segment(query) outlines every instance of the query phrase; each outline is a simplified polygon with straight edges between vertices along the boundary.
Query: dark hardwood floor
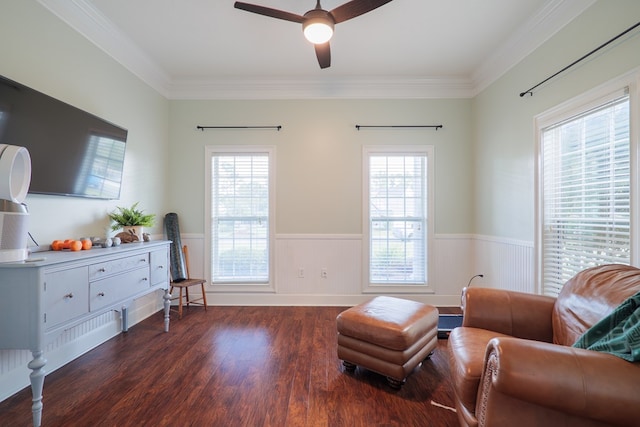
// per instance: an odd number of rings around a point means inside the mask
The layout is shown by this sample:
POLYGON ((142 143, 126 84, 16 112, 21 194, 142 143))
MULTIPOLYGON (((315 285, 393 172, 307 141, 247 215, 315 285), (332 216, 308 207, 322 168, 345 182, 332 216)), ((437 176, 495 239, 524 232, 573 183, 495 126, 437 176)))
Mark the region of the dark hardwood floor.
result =
MULTIPOLYGON (((358 367, 354 374, 344 372, 336 354, 336 317, 345 307, 212 307, 205 312, 202 308, 191 307, 180 321, 173 312, 170 333, 162 332, 162 313, 158 313, 47 376, 45 380, 43 426, 422 426, 457 426, 457 416, 451 409, 453 402, 445 340, 440 340, 433 356, 414 371, 400 391, 389 388, 384 377, 358 367)), ((31 426, 31 391, 27 388, 0 403, 0 426, 31 426)))

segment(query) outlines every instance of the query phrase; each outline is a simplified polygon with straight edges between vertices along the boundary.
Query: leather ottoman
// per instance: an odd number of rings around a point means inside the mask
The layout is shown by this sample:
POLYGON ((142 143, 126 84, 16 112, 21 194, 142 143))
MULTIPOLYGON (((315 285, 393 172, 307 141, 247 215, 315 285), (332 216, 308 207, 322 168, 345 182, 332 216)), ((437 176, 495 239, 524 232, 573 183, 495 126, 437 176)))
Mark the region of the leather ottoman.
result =
POLYGON ((430 356, 437 344, 438 311, 436 307, 409 300, 384 296, 378 296, 369 301, 346 310, 337 316, 338 348, 338 355, 347 371, 352 371, 359 366, 386 376, 390 385, 395 388, 400 388, 414 368, 430 356))

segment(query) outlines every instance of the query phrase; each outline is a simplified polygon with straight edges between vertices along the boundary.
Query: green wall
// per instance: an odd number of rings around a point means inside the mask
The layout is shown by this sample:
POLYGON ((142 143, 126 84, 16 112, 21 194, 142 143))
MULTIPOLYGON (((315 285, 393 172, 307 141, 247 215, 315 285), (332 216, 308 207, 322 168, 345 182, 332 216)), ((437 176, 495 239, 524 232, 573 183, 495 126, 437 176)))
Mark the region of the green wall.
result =
MULTIPOLYGON (((640 65, 640 38, 638 30, 535 91, 534 97, 518 97, 522 92, 640 20, 640 2, 633 0, 601 0, 473 99, 373 100, 173 101, 167 100, 34 1, 4 0, 0 5, 0 37, 7 42, 0 44, 0 73, 129 129, 129 135, 122 200, 111 202, 31 195, 26 199, 31 213, 32 233, 43 244, 53 239, 104 234, 107 225, 106 213, 116 205, 128 205, 138 200, 146 211, 161 215, 171 210, 180 213, 183 233, 203 233, 204 146, 216 144, 267 144, 277 146, 277 232, 283 234, 361 234, 362 145, 369 144, 431 144, 435 146, 436 233, 443 234, 475 234, 528 241, 534 238, 534 116, 640 65), (443 130, 417 129, 355 130, 355 124, 444 124, 443 130), (196 125, 283 125, 282 131, 196 130, 196 125)), ((161 233, 160 224, 152 232, 161 233)))
MULTIPOLYGON (((82 236, 104 236, 108 227, 107 213, 117 205, 129 205, 138 200, 146 212, 165 212, 169 104, 167 100, 36 2, 32 0, 3 0, 0 4, 0 68, 0 74, 124 127, 129 130, 122 192, 120 201, 104 201, 66 197, 29 195, 26 200, 30 213, 30 231, 39 244, 48 244, 54 239, 78 238, 82 236)), ((151 232, 161 232, 161 222, 151 232)))
POLYGON ((280 234, 360 234, 362 230, 362 146, 366 144, 427 144, 435 146, 435 196, 436 200, 435 227, 437 233, 468 233, 472 232, 473 214, 471 209, 473 169, 470 148, 471 100, 312 100, 286 101, 171 101, 170 112, 169 181, 170 207, 181 216, 181 232, 202 233, 204 229, 204 147, 208 145, 263 144, 276 146, 276 232, 280 234), (283 125, 282 130, 196 130, 197 125, 226 126, 283 125), (355 125, 420 125, 443 124, 443 129, 355 129, 355 125))
POLYGON ((600 0, 479 95, 472 100, 473 127, 472 131, 475 156, 474 203, 476 215, 474 229, 476 234, 528 241, 534 241, 535 211, 534 171, 535 157, 534 117, 543 112, 631 70, 640 65, 640 33, 638 29, 535 90, 533 96, 518 97, 520 93, 528 89, 640 21, 640 0, 600 0))

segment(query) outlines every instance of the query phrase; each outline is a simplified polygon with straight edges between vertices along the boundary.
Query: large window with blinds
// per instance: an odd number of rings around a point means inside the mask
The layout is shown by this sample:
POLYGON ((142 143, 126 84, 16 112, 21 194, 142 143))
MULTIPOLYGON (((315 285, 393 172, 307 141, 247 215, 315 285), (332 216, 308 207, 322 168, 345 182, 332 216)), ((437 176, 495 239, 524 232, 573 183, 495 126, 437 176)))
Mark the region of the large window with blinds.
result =
POLYGON ((210 280, 213 285, 253 285, 259 287, 270 287, 272 274, 273 204, 273 148, 266 147, 207 147, 207 170, 208 180, 207 193, 208 243, 210 258, 210 280))
POLYGON ((429 291, 428 282, 430 244, 432 219, 431 186, 433 181, 431 164, 433 156, 432 148, 420 146, 402 147, 389 147, 371 146, 364 149, 364 165, 365 177, 364 194, 365 254, 365 291, 380 292, 429 291))
POLYGON ((561 113, 555 122, 539 127, 540 169, 539 190, 540 216, 539 222, 541 250, 540 274, 543 294, 556 296, 566 281, 585 268, 608 263, 630 264, 631 260, 631 179, 630 98, 626 89, 596 99, 566 118, 561 113))

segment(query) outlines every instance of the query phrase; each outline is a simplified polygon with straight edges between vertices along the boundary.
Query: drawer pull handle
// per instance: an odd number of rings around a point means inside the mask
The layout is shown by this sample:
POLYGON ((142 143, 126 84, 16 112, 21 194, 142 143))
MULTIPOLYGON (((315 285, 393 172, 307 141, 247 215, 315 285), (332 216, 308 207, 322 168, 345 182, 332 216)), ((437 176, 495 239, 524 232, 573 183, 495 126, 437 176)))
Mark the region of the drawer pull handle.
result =
POLYGON ((163 265, 159 265, 158 267, 159 269, 163 269, 165 267, 163 265))
POLYGON ((103 292, 101 292, 99 293, 98 294, 99 297, 104 297, 105 295, 105 293, 103 292))
POLYGON ((62 298, 67 299, 72 299, 73 297, 73 293, 69 293, 63 296, 65 297, 62 298))
POLYGON ((144 262, 142 263, 146 262, 146 258, 142 258, 138 261, 140 262, 144 262))
POLYGON ((142 278, 142 281, 148 281, 148 279, 149 278, 146 277, 142 278))
POLYGON ((101 268, 97 271, 102 273, 107 271, 106 270, 105 268, 101 268))

